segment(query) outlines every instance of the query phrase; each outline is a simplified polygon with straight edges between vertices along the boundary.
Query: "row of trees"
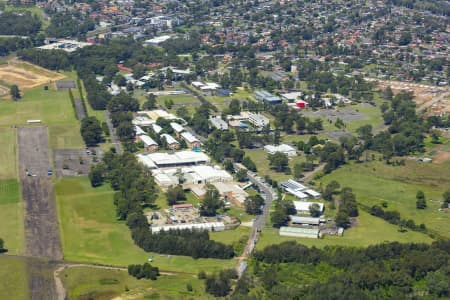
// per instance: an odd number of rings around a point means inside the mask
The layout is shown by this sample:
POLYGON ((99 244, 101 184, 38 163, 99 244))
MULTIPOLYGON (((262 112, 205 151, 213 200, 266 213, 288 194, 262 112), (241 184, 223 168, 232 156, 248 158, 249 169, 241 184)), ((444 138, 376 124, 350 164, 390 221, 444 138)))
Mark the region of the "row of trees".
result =
POLYGON ((38 16, 33 15, 29 12, 20 12, 22 13, 7 11, 6 12, 2 12, 0 20, 0 35, 11 35, 28 36, 32 36, 37 35, 40 29, 42 24, 38 16))
MULTIPOLYGON (((361 248, 344 247, 340 246, 327 247, 323 249, 309 248, 293 241, 267 247, 263 250, 254 252, 254 272, 250 281, 246 278, 244 282, 249 286, 262 286, 263 290, 262 298, 279 299, 374 299, 408 299, 419 293, 425 297, 434 298, 432 299, 449 297, 450 285, 448 278, 448 262, 450 258, 450 240, 433 242, 433 244, 401 244, 397 242, 387 243, 361 248), (320 264, 320 269, 327 268, 320 277, 305 277, 302 271, 306 266, 313 269, 320 264), (300 279, 303 283, 300 287, 297 283, 300 279)), ((251 299, 244 295, 236 299, 251 299)))
POLYGON ((128 274, 138 279, 147 279, 156 280, 159 275, 160 275, 158 267, 154 267, 152 266, 148 263, 144 263, 143 265, 138 265, 140 264, 134 265, 129 265, 128 268, 128 274))

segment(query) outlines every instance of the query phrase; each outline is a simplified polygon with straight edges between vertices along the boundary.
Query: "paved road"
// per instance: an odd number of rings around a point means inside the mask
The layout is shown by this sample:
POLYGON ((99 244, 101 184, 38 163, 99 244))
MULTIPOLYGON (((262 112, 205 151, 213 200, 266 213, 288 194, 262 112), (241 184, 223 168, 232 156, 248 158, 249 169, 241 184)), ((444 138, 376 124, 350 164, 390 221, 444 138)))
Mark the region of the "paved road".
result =
POLYGON ((116 150, 116 153, 121 154, 122 154, 122 150, 120 142, 118 139, 111 121, 110 114, 110 113, 107 109, 105 112, 106 120, 106 122, 108 127, 111 139, 111 141, 114 146, 116 150))
POLYGON ((259 234, 264 227, 265 223, 270 211, 271 205, 273 200, 277 199, 278 196, 275 190, 260 177, 254 172, 248 171, 247 175, 250 181, 251 182, 258 187, 265 201, 262 214, 258 215, 253 222, 253 227, 249 239, 245 248, 242 256, 239 260, 237 269, 238 273, 238 277, 240 278, 246 269, 247 265, 246 259, 251 255, 255 247, 258 240, 259 234))

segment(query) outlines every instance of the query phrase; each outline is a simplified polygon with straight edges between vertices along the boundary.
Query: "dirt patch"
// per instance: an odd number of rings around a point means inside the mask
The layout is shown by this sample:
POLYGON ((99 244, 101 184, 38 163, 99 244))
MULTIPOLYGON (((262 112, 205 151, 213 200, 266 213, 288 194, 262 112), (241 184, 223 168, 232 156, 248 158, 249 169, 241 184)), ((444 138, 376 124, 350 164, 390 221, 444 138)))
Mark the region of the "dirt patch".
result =
POLYGON ((19 86, 20 89, 24 90, 34 88, 41 85, 45 84, 49 84, 57 80, 65 78, 65 76, 27 63, 14 61, 10 61, 7 65, 0 65, 0 79, 1 81, 11 85, 15 84, 19 86))
POLYGON ((402 91, 406 91, 413 92, 415 96, 413 100, 417 105, 417 111, 427 111, 427 115, 440 115, 447 112, 450 112, 450 100, 447 99, 450 94, 450 89, 447 87, 440 87, 428 85, 395 81, 389 81, 377 80, 377 84, 380 89, 384 89, 390 86, 394 94, 398 93, 402 91))
POLYGON ((344 123, 355 121, 365 120, 368 118, 364 114, 357 111, 350 107, 343 107, 345 108, 333 109, 321 109, 317 111, 306 112, 302 113, 307 117, 319 117, 324 118, 333 122, 335 122, 338 118, 344 121, 344 123))
POLYGON ((95 157, 92 153, 88 154, 85 149, 61 149, 57 150, 54 150, 54 160, 55 172, 57 177, 74 176, 81 176, 89 174, 90 168, 93 162, 95 157))
POLYGON ((450 160, 450 147, 446 146, 440 146, 435 149, 434 148, 435 153, 432 158, 434 163, 442 163, 450 160))
POLYGON ((351 138, 352 136, 352 134, 344 131, 331 131, 326 133, 328 137, 332 138, 330 139, 338 140, 342 137, 346 137, 351 138))

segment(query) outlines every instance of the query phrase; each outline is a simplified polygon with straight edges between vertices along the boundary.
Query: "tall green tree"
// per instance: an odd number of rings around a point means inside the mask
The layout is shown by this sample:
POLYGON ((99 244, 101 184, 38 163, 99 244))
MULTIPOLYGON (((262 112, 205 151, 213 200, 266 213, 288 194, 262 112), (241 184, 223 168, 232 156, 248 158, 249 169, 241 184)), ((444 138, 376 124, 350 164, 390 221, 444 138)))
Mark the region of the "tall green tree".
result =
POLYGON ((81 123, 81 127, 80 129, 81 135, 84 141, 87 146, 94 146, 101 142, 102 136, 102 128, 100 123, 96 117, 92 116, 91 117, 87 117, 82 120, 81 123))
POLYGON ((419 190, 416 194, 416 208, 419 209, 425 209, 427 207, 426 202, 426 200, 425 195, 423 191, 419 190))
POLYGON ((21 98, 19 87, 16 85, 12 85, 10 88, 10 94, 13 100, 17 101, 17 100, 21 98))

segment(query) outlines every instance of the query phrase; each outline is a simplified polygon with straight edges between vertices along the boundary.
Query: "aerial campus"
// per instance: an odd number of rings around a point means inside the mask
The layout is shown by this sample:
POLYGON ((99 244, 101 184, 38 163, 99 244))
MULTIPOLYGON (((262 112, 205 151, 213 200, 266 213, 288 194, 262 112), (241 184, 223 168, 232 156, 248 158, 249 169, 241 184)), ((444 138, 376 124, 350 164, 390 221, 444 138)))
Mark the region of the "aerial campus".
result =
POLYGON ((62 1, 0 0, 0 164, 0 299, 303 299, 450 299, 450 3, 444 0, 295 0, 186 1, 170 0, 62 1))

